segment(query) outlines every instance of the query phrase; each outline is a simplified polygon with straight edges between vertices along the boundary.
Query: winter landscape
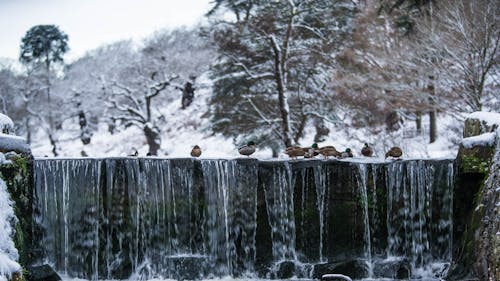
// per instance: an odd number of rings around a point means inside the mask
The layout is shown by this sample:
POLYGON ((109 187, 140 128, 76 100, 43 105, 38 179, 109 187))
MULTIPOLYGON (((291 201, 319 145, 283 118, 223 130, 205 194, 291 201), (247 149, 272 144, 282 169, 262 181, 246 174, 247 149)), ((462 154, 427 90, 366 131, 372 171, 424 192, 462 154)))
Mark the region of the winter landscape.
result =
POLYGON ((15 1, 0 2, 0 21, 4 30, 0 55, 0 227, 0 281, 71 280, 282 280, 500 280, 500 50, 500 6, 497 0, 281 0, 277 1, 239 0, 89 1, 68 6, 69 1, 49 0, 46 6, 31 0, 15 1), (93 20, 80 15, 84 12, 95 13, 93 20))

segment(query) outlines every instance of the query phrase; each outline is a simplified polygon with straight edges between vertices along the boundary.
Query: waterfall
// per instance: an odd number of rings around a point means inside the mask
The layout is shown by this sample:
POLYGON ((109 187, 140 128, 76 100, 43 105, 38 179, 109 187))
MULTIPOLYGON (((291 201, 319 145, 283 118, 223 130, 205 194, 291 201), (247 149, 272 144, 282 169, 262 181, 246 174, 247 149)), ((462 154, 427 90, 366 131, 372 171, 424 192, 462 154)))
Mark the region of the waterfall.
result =
POLYGON ((387 220, 388 238, 387 257, 404 257, 409 259, 414 272, 426 272, 433 262, 451 262, 452 220, 453 169, 452 163, 428 165, 423 159, 418 161, 396 162, 390 164, 386 171, 388 193, 387 198, 387 220), (442 187, 437 190, 436 186, 442 187))
POLYGON ((292 172, 288 163, 282 163, 284 164, 273 167, 272 174, 272 178, 264 185, 265 198, 267 205, 267 212, 271 229, 271 237, 273 242, 272 249, 272 254, 275 261, 286 260, 296 260, 295 245, 295 230, 294 207, 294 179, 292 176, 292 172))
POLYGON ((260 161, 253 159, 200 159, 110 158, 106 159, 41 159, 35 161, 35 219, 44 230, 37 239, 42 242, 44 259, 59 271, 70 276, 91 279, 135 279, 158 278, 191 279, 228 276, 286 278, 293 276, 308 278, 324 269, 349 275, 358 274, 359 278, 372 277, 394 278, 401 267, 415 277, 439 275, 433 271, 436 264, 447 264, 451 260, 453 181, 453 161, 412 160, 377 163, 352 163, 341 161, 260 161), (356 267, 360 263, 364 269, 356 273, 344 271, 356 267), (347 261, 353 266, 340 266, 347 261))
POLYGON ((369 215, 369 204, 373 204, 373 202, 369 202, 368 197, 367 178, 368 180, 368 169, 367 164, 357 163, 358 174, 357 172, 358 180, 358 185, 359 189, 363 215, 363 219, 364 233, 363 232, 364 248, 365 258, 366 258, 369 270, 369 276, 367 277, 372 277, 373 273, 372 265, 371 238, 370 224, 369 215))
POLYGON ((235 160, 207 160, 202 162, 207 206, 206 215, 206 223, 208 239, 208 256, 211 257, 212 266, 218 269, 217 275, 239 274, 245 272, 252 271, 252 267, 255 256, 256 203, 256 185, 252 184, 257 177, 258 167, 246 167, 235 160))
POLYGON ((315 182, 317 197, 317 205, 319 216, 319 261, 324 263, 323 246, 324 241, 325 209, 325 201, 326 191, 328 187, 329 170, 319 165, 314 167, 314 174, 315 182))

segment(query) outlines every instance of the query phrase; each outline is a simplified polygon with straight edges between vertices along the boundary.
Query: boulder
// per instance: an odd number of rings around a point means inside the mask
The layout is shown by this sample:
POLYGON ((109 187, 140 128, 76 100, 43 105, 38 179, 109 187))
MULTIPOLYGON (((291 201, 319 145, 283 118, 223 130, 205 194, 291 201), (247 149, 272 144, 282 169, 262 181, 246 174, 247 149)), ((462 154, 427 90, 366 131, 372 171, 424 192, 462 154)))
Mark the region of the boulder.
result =
POLYGON ((334 263, 328 263, 318 264, 314 265, 312 277, 315 279, 321 279, 323 275, 328 274, 339 274, 347 276, 353 279, 360 279, 365 278, 369 275, 369 271, 366 263, 362 260, 353 260, 349 261, 334 263))
POLYGON ((277 279, 288 279, 294 276, 295 274, 295 263, 292 261, 283 261, 278 264, 277 267, 276 275, 277 279))
POLYGON ((500 113, 484 112, 476 112, 469 115, 466 120, 463 134, 464 138, 461 143, 457 157, 459 172, 463 174, 484 174, 488 172, 495 149, 495 144, 497 140, 497 130, 500 124, 500 113))
POLYGON ((405 259, 400 259, 382 260, 374 263, 373 270, 373 276, 377 278, 405 279, 411 277, 411 265, 408 259, 405 259))
POLYGON ((36 266, 32 266, 27 268, 28 272, 26 280, 29 281, 59 281, 63 280, 61 278, 54 270, 50 265, 44 264, 45 265, 36 266))

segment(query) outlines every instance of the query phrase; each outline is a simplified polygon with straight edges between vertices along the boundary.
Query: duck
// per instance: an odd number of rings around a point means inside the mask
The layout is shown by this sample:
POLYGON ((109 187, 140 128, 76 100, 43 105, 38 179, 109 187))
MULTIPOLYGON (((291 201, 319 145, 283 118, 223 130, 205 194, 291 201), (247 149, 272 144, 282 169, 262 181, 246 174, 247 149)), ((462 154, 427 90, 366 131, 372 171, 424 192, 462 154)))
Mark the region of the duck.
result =
POLYGON ((202 153, 201 148, 197 145, 196 145, 192 148, 191 152, 191 156, 194 157, 200 157, 201 153, 202 153))
POLYGON ((369 146, 368 143, 365 143, 364 146, 361 151, 361 154, 366 157, 371 157, 373 155, 373 151, 372 147, 369 146))
POLYGON ((291 147, 287 147, 285 151, 285 155, 286 153, 290 158, 295 159, 297 159, 298 156, 304 156, 306 152, 305 152, 304 148, 297 146, 293 146, 291 147))
POLYGON ((254 142, 252 141, 251 141, 246 144, 248 145, 243 146, 238 148, 238 152, 242 155, 249 156, 255 152, 256 150, 256 146, 254 142))
POLYGON ((135 149, 133 153, 128 155, 129 156, 133 157, 137 157, 139 153, 138 153, 137 149, 136 151, 135 149))
POLYGON ((319 148, 319 153, 324 156, 324 159, 328 159, 329 156, 338 157, 342 156, 341 155, 335 148, 334 146, 326 146, 319 148))
POLYGON ((341 158, 351 158, 353 157, 352 150, 349 148, 348 148, 343 152, 341 154, 341 158))
POLYGON ((396 158, 400 158, 402 156, 403 152, 401 148, 397 147, 393 147, 385 154, 385 158, 391 157, 396 158))
POLYGON ((317 144, 318 143, 314 143, 310 146, 312 147, 307 147, 303 148, 304 152, 305 152, 304 157, 305 158, 313 158, 313 157, 318 155, 319 153, 319 148, 317 144))

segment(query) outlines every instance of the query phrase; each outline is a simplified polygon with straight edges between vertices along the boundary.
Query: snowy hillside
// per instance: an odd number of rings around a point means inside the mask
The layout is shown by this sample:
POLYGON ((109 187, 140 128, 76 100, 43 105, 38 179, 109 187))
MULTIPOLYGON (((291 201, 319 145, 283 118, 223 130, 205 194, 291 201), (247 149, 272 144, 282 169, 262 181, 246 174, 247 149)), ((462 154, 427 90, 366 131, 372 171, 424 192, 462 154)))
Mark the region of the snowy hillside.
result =
MULTIPOLYGON (((214 135, 210 130, 210 121, 202 116, 208 111, 208 101, 211 95, 211 88, 207 86, 197 92, 193 103, 185 110, 181 110, 181 97, 160 109, 166 120, 161 129, 162 133, 162 141, 159 157, 190 157, 190 152, 193 146, 197 144, 202 148, 202 158, 239 157, 236 146, 232 140, 218 134, 214 135)), ((448 158, 455 157, 458 146, 452 143, 458 137, 449 129, 460 122, 446 115, 438 120, 440 135, 437 142, 429 145, 424 118, 424 129, 421 135, 415 135, 415 128, 408 121, 398 132, 388 133, 382 128, 378 134, 371 134, 367 129, 355 129, 347 127, 340 128, 330 125, 330 133, 327 139, 318 145, 333 145, 339 150, 344 150, 349 147, 353 150, 355 156, 361 157, 360 151, 366 141, 373 146, 376 157, 383 157, 384 153, 392 146, 399 146, 403 148, 405 158, 448 158)), ((94 133, 90 144, 84 146, 79 137, 78 117, 65 121, 60 138, 60 157, 80 157, 83 150, 90 157, 111 157, 131 155, 136 149, 140 156, 145 156, 148 151, 147 143, 142 131, 137 127, 132 126, 110 135, 106 123, 100 123, 98 130, 94 133)), ((52 148, 47 137, 39 131, 31 146, 35 157, 52 156, 52 148)), ((315 132, 313 127, 310 123, 305 131, 305 136, 299 141, 302 146, 312 145, 315 132)), ((260 148, 253 156, 258 158, 265 159, 271 158, 272 153, 270 149, 260 148)), ((288 158, 285 154, 281 153, 279 158, 288 158)))

